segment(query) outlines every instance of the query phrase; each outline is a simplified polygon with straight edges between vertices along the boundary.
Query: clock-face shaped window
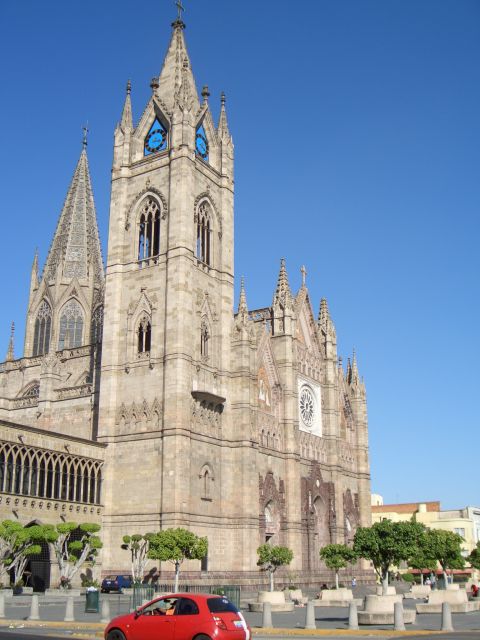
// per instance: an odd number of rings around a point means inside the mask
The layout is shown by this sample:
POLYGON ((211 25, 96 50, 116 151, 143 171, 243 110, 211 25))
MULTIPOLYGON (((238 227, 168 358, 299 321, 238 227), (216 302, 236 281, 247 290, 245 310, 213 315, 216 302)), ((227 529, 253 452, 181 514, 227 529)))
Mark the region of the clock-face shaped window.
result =
POLYGON ((203 159, 204 161, 208 162, 209 156, 209 146, 205 131, 203 125, 197 129, 196 133, 195 142, 195 149, 196 155, 203 159))
POLYGON ((144 155, 147 156, 166 150, 168 146, 168 136, 166 128, 162 125, 160 121, 156 118, 149 130, 144 142, 144 155))
POLYGON ((301 420, 306 427, 310 429, 314 426, 314 422, 316 417, 316 399, 314 394, 308 385, 303 385, 301 388, 299 398, 299 408, 301 420))

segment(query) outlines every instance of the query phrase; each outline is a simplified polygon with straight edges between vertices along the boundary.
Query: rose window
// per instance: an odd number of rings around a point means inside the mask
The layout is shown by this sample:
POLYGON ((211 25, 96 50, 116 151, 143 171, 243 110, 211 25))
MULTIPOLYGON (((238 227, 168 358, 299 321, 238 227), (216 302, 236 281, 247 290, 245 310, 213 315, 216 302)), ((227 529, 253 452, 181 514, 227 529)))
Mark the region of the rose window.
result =
POLYGON ((308 427, 312 427, 314 423, 315 415, 315 399, 313 394, 309 387, 304 386, 301 390, 300 395, 300 412, 303 423, 308 427))

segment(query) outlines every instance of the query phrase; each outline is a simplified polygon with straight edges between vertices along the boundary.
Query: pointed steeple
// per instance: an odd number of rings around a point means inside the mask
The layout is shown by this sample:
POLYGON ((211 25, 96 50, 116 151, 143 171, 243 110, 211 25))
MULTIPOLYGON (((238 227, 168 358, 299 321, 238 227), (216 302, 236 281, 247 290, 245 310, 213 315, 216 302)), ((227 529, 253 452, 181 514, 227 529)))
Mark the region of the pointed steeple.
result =
POLYGON ((248 320, 248 309, 247 305, 245 289, 244 284, 244 279, 242 276, 241 281, 241 287, 239 300, 238 313, 238 317, 240 317, 244 320, 248 320))
POLYGON ((226 97, 224 92, 222 92, 221 97, 221 107, 219 120, 218 127, 218 135, 220 139, 224 142, 229 142, 231 139, 231 135, 229 130, 227 118, 225 105, 226 101, 226 97))
POLYGON ((132 81, 128 80, 126 88, 126 96, 121 119, 120 126, 123 132, 130 131, 133 129, 133 122, 131 100, 131 82, 132 81))
POLYGON ((42 276, 48 283, 55 280, 58 272, 65 279, 79 278, 84 279, 93 274, 95 279, 103 282, 103 268, 96 216, 86 150, 86 139, 83 146, 67 195, 47 258, 42 276))
POLYGON ((292 308, 293 304, 292 296, 288 280, 288 275, 287 275, 285 259, 282 258, 276 289, 273 301, 273 307, 280 305, 283 309, 292 308))
POLYGON ((33 292, 33 291, 37 289, 39 284, 39 278, 38 255, 38 248, 36 248, 33 261, 31 270, 30 293, 30 298, 33 292))
POLYGON ((175 103, 182 102, 182 106, 193 107, 193 111, 197 111, 200 105, 183 32, 186 27, 180 17, 172 23, 173 30, 171 39, 158 81, 158 88, 156 92, 169 111, 173 110, 175 103))
POLYGON ((15 359, 14 352, 14 334, 15 326, 13 321, 12 320, 11 327, 11 333, 9 341, 9 344, 6 357, 6 361, 12 361, 15 359))
POLYGON ((355 348, 353 351, 352 366, 352 372, 351 376, 352 380, 352 384, 358 385, 360 379, 359 375, 356 354, 355 348))
POLYGON ((351 383, 352 379, 352 368, 350 358, 348 358, 347 361, 347 367, 345 375, 346 382, 349 384, 351 383))

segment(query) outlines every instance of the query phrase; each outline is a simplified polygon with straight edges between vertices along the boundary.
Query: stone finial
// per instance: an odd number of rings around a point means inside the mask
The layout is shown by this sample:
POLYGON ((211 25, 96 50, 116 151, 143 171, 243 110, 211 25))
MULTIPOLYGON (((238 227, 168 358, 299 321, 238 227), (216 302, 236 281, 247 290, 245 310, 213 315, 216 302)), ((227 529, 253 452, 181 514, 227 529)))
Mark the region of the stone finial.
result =
POLYGON ((14 352, 14 337, 15 325, 13 321, 12 320, 11 327, 11 332, 10 336, 8 349, 7 352, 6 361, 12 361, 15 359, 14 352))
POLYGON ((225 92, 222 91, 221 94, 221 106, 224 107, 225 107, 226 101, 226 97, 225 92))
POLYGON ((85 150, 88 144, 88 135, 89 131, 88 126, 88 120, 86 124, 82 127, 83 133, 83 139, 82 141, 83 147, 85 150))
POLYGON ((209 99, 210 94, 209 90, 208 85, 204 85, 202 89, 202 90, 201 94, 204 101, 204 102, 208 102, 208 97, 209 99))
POLYGON ((303 264, 300 270, 300 271, 302 275, 302 287, 305 287, 306 285, 306 279, 307 271, 305 266, 303 264))
POLYGON ((132 86, 131 81, 132 80, 128 79, 126 87, 126 91, 127 95, 131 93, 131 88, 132 86))
POLYGON ((151 79, 150 86, 154 92, 158 89, 159 85, 159 81, 158 77, 154 77, 151 79))

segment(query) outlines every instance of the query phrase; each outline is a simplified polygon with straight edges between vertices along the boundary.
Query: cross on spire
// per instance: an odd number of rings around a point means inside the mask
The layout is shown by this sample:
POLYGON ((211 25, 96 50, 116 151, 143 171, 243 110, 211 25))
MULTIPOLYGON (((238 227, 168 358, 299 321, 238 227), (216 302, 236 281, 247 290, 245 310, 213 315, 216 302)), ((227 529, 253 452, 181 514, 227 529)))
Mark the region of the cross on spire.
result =
POLYGON ((180 0, 176 0, 175 5, 177 8, 177 19, 178 21, 182 21, 182 12, 186 11, 185 10, 182 4, 182 1, 180 0))
POLYGON ((83 138, 82 145, 83 143, 83 148, 87 148, 86 147, 88 143, 88 135, 89 131, 88 126, 88 120, 86 124, 82 129, 83 131, 83 138))

